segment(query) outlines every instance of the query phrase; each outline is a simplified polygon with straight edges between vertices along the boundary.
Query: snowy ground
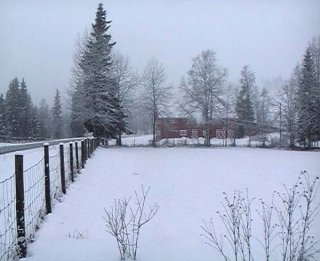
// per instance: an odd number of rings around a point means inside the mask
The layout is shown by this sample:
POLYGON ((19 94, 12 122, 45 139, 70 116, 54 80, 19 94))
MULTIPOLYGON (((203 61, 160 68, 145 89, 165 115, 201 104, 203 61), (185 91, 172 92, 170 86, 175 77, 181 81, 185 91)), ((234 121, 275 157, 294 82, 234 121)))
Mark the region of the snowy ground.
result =
MULTIPOLYGON (((265 149, 233 148, 216 148, 212 149, 198 148, 100 148, 95 152, 95 156, 90 160, 77 181, 71 185, 62 203, 57 204, 38 231, 36 241, 29 246, 29 255, 24 261, 59 261, 102 260, 114 261, 120 260, 115 241, 105 232, 104 219, 104 208, 109 208, 115 198, 121 198, 130 196, 143 185, 151 187, 149 198, 149 204, 157 202, 161 205, 159 211, 155 217, 142 231, 140 245, 138 252, 138 261, 193 261, 222 260, 213 250, 204 244, 204 239, 200 236, 201 232, 200 226, 203 220, 207 220, 212 216, 217 223, 216 211, 221 210, 222 192, 226 192, 231 195, 235 189, 244 190, 248 188, 251 196, 268 200, 274 190, 282 190, 282 183, 293 184, 300 170, 307 170, 314 176, 320 173, 320 153, 314 152, 295 152, 265 149)), ((316 218, 315 228, 320 227, 320 218, 316 218)), ((218 233, 223 231, 218 225, 218 233)))

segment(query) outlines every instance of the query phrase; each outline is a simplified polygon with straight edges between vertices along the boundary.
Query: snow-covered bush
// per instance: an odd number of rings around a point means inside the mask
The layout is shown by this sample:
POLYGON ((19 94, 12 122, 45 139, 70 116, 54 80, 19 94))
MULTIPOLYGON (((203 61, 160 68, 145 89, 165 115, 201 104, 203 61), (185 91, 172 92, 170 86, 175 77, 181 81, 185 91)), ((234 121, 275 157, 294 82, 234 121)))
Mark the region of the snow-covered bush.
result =
POLYGON ((274 260, 276 256, 279 260, 286 261, 300 261, 319 260, 320 256, 320 239, 316 239, 312 233, 315 227, 313 223, 314 219, 318 212, 320 206, 319 195, 320 182, 318 176, 312 179, 306 171, 302 171, 294 185, 290 187, 284 186, 284 192, 273 191, 272 202, 268 205, 263 199, 257 200, 254 198, 250 198, 247 191, 245 196, 239 191, 235 191, 231 198, 224 192, 223 210, 217 212, 225 231, 221 234, 217 234, 215 227, 219 227, 212 219, 204 223, 201 227, 206 244, 212 247, 226 260, 274 260), (261 220, 257 220, 263 231, 254 231, 253 227, 256 227, 252 218, 253 203, 259 202, 260 207, 256 210, 261 220), (262 246, 261 251, 255 249, 258 245, 262 246), (263 252, 264 258, 258 256, 263 252))
POLYGON ((150 190, 150 185, 147 190, 142 185, 140 194, 135 190, 135 201, 134 207, 130 207, 130 202, 131 198, 127 199, 126 198, 114 200, 114 204, 109 210, 105 209, 105 213, 106 231, 115 238, 120 255, 121 260, 125 260, 127 256, 128 257, 136 261, 139 238, 141 232, 141 228, 153 218, 156 214, 160 206, 156 203, 147 210, 146 209, 146 201, 148 194, 150 190))

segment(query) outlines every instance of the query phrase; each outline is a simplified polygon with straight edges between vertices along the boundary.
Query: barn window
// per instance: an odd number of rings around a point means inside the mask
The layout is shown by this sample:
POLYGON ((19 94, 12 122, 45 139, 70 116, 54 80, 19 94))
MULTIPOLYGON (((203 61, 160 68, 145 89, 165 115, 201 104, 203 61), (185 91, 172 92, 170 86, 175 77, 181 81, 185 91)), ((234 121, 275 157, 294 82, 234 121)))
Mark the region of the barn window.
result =
POLYGON ((206 130, 203 130, 203 135, 205 138, 207 134, 206 130))
POLYGON ((185 137, 183 136, 187 136, 187 130, 180 130, 180 136, 185 137))
POLYGON ((198 138, 198 130, 196 129, 192 129, 192 137, 194 138, 198 138))

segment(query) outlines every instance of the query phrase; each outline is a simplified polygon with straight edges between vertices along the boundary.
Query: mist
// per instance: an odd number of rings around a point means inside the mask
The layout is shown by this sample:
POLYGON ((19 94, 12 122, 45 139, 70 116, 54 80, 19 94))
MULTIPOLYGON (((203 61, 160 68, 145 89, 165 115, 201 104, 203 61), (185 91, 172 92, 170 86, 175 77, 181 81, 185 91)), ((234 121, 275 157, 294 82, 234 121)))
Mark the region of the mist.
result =
MULTIPOLYGON (((107 18, 113 21, 110 30, 113 40, 117 42, 115 49, 128 56, 135 70, 141 71, 150 58, 155 57, 164 64, 169 83, 178 87, 181 78, 190 69, 193 57, 206 48, 216 51, 217 63, 228 70, 228 80, 237 84, 243 64, 248 64, 255 73, 258 85, 276 78, 285 79, 289 77, 294 67, 301 59, 310 39, 319 33, 320 15, 319 17, 320 1, 202 1, 193 0, 181 1, 147 1, 111 0, 102 1, 107 12, 107 18)), ((86 30, 90 31, 91 24, 94 20, 96 9, 99 1, 61 1, 47 1, 31 0, 27 1, 1 0, 0 8, 0 92, 5 93, 11 80, 15 77, 24 78, 34 101, 39 102, 43 97, 50 103, 53 99, 55 90, 59 88, 64 94, 68 87, 70 79, 70 72, 73 65, 73 56, 77 40, 86 30)))

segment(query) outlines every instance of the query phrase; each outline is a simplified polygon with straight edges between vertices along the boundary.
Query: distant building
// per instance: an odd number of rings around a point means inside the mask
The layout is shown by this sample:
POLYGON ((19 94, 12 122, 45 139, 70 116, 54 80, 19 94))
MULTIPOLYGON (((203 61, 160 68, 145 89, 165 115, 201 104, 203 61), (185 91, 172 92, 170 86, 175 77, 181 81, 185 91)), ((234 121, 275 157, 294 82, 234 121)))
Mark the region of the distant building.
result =
MULTIPOLYGON (((160 118, 156 120, 156 139, 158 140, 170 138, 183 138, 181 137, 193 138, 206 137, 207 130, 204 124, 198 124, 194 119, 186 118, 160 118)), ((227 138, 234 138, 235 128, 235 119, 222 119, 212 121, 209 128, 209 138, 220 138, 222 139, 227 138)))

